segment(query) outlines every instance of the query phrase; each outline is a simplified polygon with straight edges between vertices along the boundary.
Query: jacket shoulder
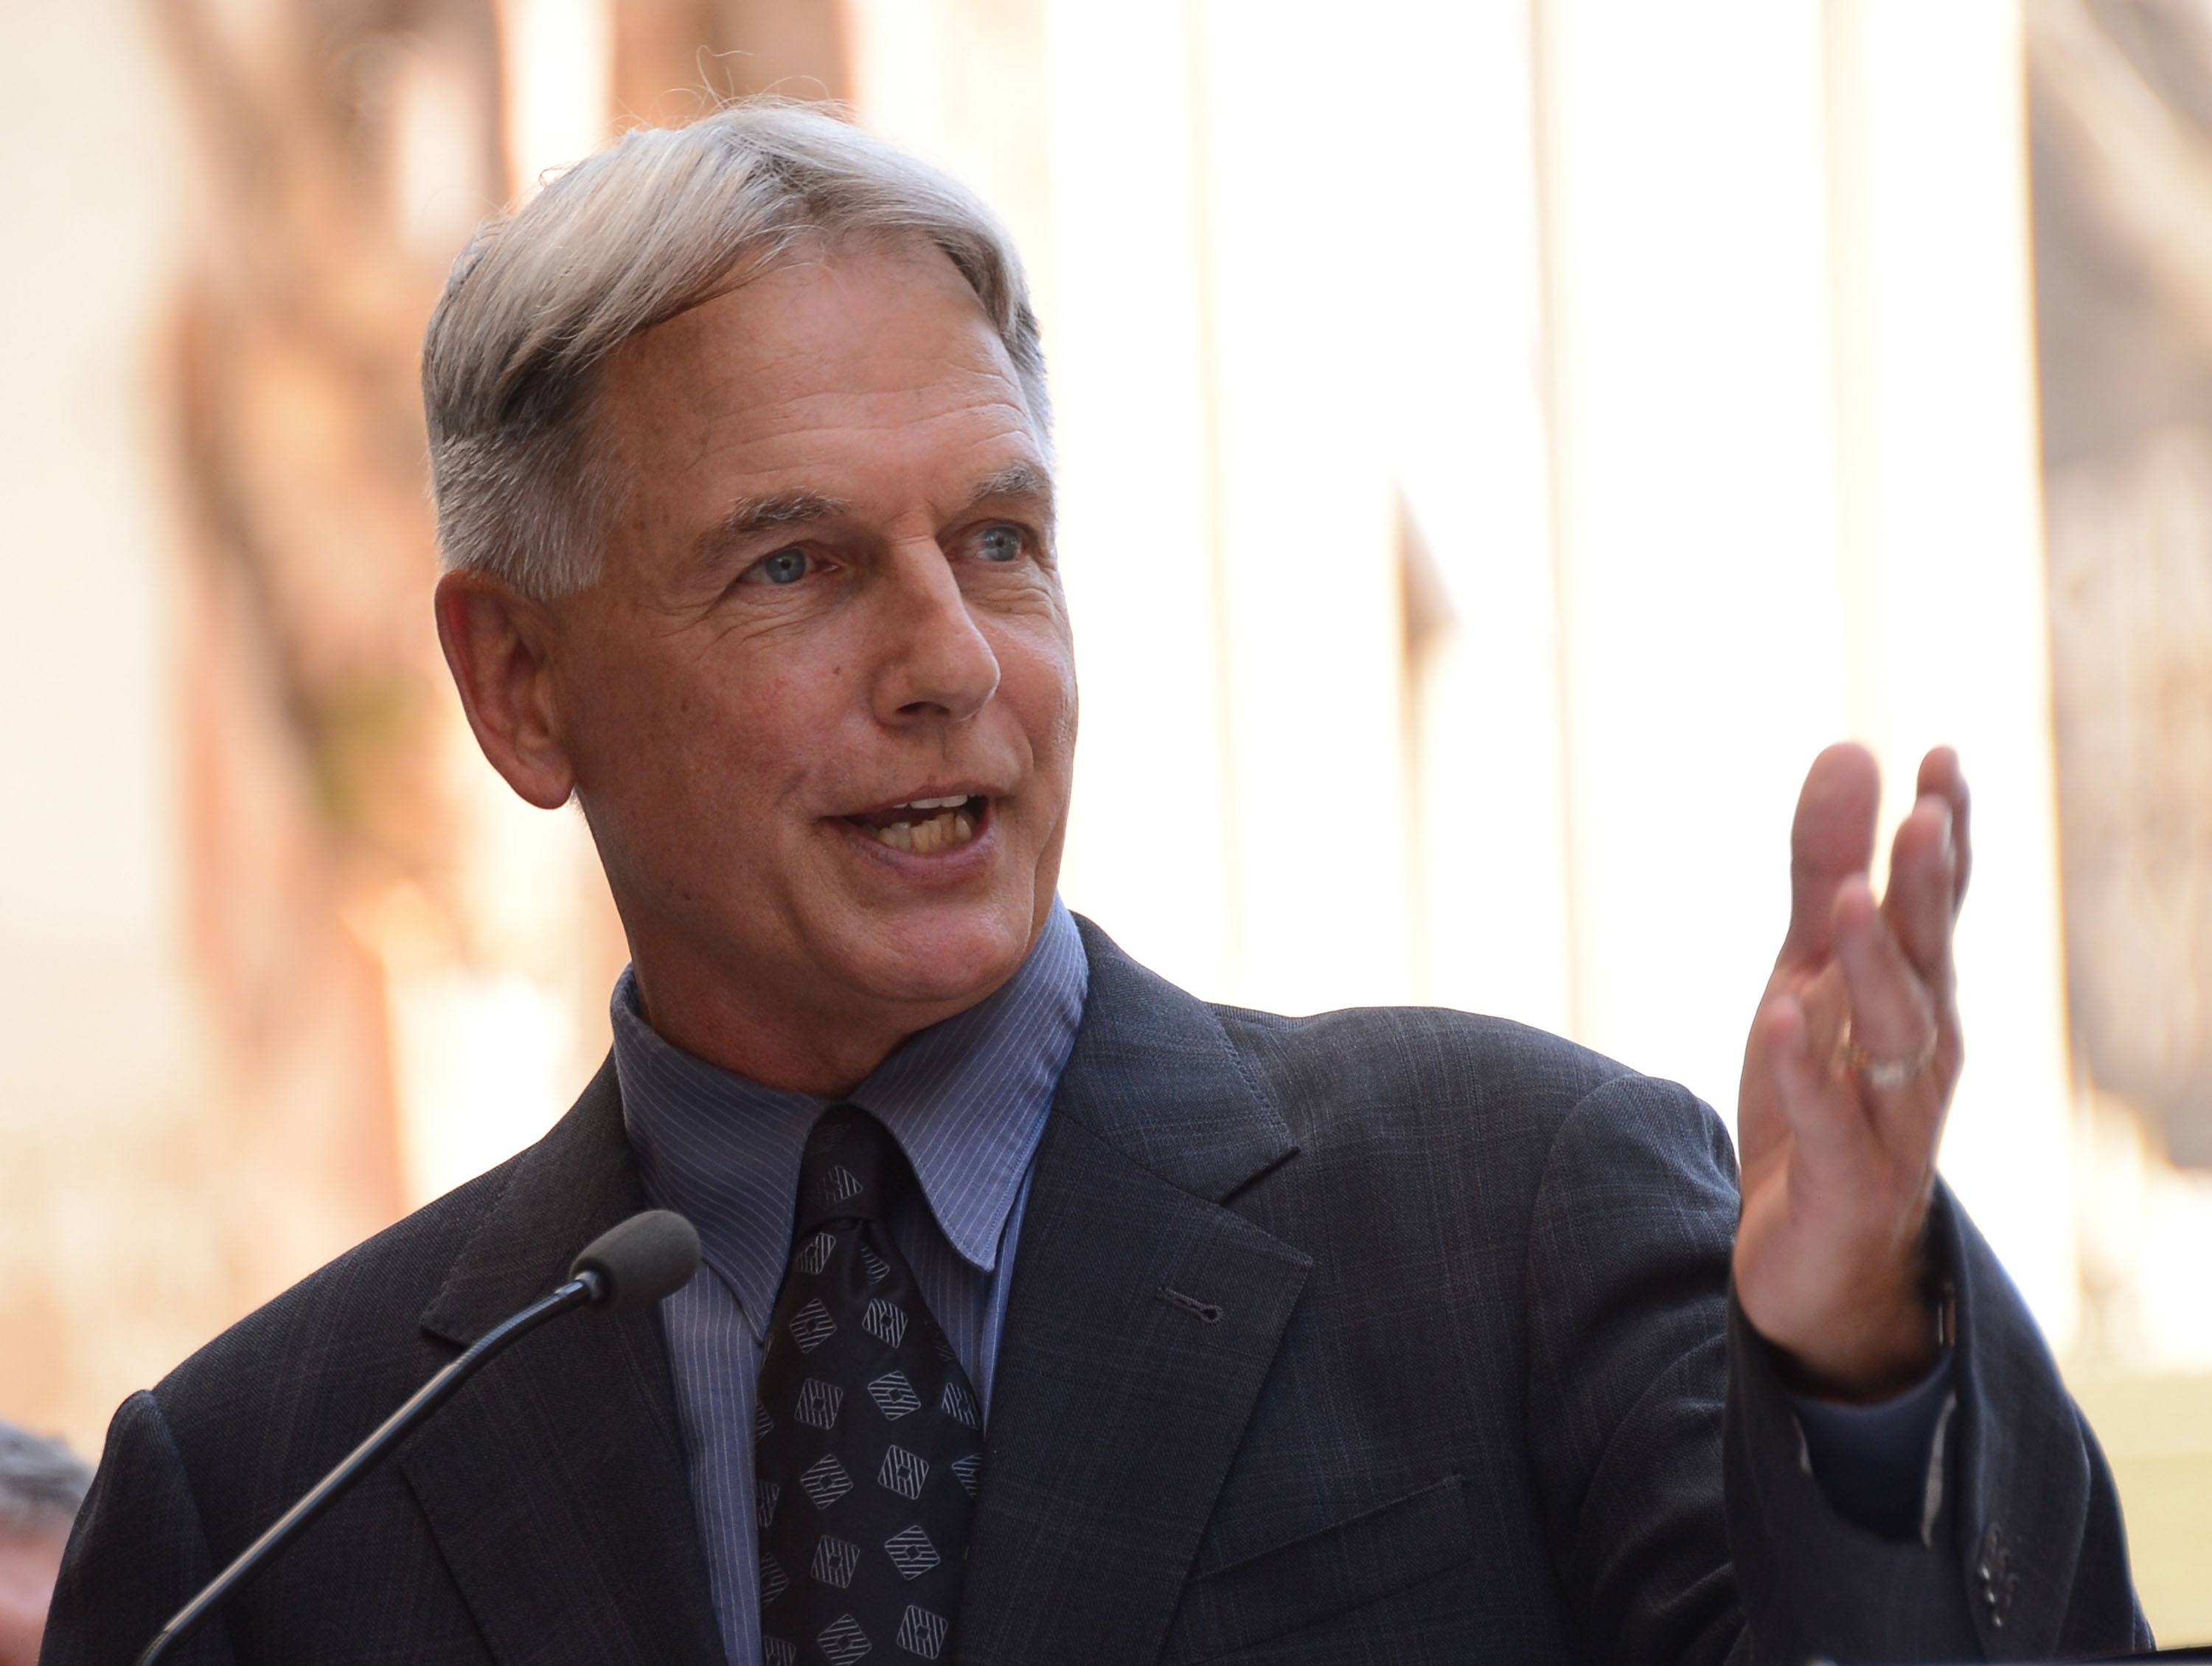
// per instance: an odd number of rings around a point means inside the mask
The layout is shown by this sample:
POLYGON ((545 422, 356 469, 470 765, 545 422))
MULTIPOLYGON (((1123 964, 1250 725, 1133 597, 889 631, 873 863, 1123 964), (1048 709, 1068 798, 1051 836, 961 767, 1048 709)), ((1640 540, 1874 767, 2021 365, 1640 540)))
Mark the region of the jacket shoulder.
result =
POLYGON ((1578 1043, 1512 1020, 1442 1008, 1403 1006, 1353 1008, 1297 1018, 1217 1005, 1213 1013, 1261 1090, 1300 1134, 1317 1133, 1340 1119, 1417 1122, 1439 1133, 1450 1129, 1548 1140, 1583 1102, 1614 1084, 1664 1092, 1672 1088, 1578 1043))
POLYGON ((1732 1208, 1735 1176, 1731 1136, 1712 1110, 1681 1085, 1644 1074, 1578 1043, 1510 1020, 1437 1008, 1372 1007, 1296 1018, 1217 1007, 1216 1017, 1257 1089, 1288 1125, 1309 1183, 1401 1184, 1413 1169, 1477 1191, 1515 1218, 1532 1217, 1540 1199, 1607 1195, 1625 1187, 1690 1188, 1732 1208))

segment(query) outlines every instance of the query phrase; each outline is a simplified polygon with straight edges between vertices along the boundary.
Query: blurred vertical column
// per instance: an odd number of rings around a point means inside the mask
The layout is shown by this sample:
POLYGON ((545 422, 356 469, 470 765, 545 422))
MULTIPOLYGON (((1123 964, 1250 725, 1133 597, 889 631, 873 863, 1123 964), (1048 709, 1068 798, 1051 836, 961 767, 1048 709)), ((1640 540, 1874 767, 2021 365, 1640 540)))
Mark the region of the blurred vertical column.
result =
POLYGON ((1538 90, 1571 890, 1574 1034, 1640 1068, 1677 1078, 1730 1114, 1744 1034, 1785 921, 1787 823, 1797 780, 1814 750, 1842 731, 1844 646, 1835 505, 1819 8, 1807 0, 1627 8, 1572 0, 1539 0, 1538 90))
POLYGON ((1379 103, 1344 62, 1316 56, 1321 43, 1347 39, 1340 8, 1303 3, 1265 8, 1200 4, 1193 9, 1209 428, 1224 735, 1231 801, 1227 982, 1240 1000, 1292 1012, 1411 996, 1412 853, 1407 836, 1403 577, 1396 497, 1387 460, 1388 416, 1375 362, 1388 343, 1389 238, 1377 243, 1376 145, 1388 123, 1364 131, 1359 112, 1379 103))
POLYGON ((1112 14, 1068 3, 1052 10, 1058 313, 1053 321, 1071 506, 1091 557, 1070 569, 1088 690, 1086 802, 1070 878, 1163 970, 1224 998, 1296 1011, 1408 998, 1490 1008, 1558 1025, 1565 1020, 1556 657, 1539 386, 1539 303, 1526 15, 1507 7, 1449 9, 1385 0, 1350 29, 1334 7, 1157 3, 1112 14))
POLYGON ((1576 1033, 1640 1067, 1677 1076, 1728 1110, 1744 1032, 1787 914, 1785 827, 1802 766, 1826 740, 1856 731, 1881 753, 1900 814, 1919 751, 1939 739, 1960 744, 1979 794, 1977 891, 1961 939, 1962 1001, 1972 1056, 1946 1164, 2058 1341, 2071 1333, 2075 1292, 2066 1194, 2065 1080, 2034 464, 2018 22, 2009 6, 1929 9, 1848 0, 1633 8, 1539 0, 1540 106, 1566 727, 1576 1033))
POLYGON ((0 77, 0 172, 16 228, 0 344, 9 396, 0 410, 0 482, 9 505, 0 665, 9 750, 0 887, 0 1045, 7 1061, 0 1118, 0 1415, 65 1433, 92 1453, 115 1401, 174 1364, 229 1307, 232 1269, 203 1206, 222 1186, 232 1130, 218 1107, 219 1069, 191 990, 180 837, 187 791, 173 712, 179 530, 167 477, 168 434, 151 417, 166 380, 150 368, 184 249, 180 209, 193 185, 157 47, 124 9, 44 0, 12 9, 0 77), (83 96, 100 88, 96 119, 83 96))
MULTIPOLYGON (((436 902, 410 888, 386 891, 364 923, 385 967, 405 1188, 410 1205, 428 1201, 501 1160, 543 1133, 572 1099, 605 1048, 605 1000, 623 952, 582 815, 573 807, 545 813, 516 798, 481 756, 449 686, 437 689, 436 772, 451 814, 446 895, 436 902)), ((549 173, 582 159, 610 137, 616 35, 609 0, 497 0, 501 131, 512 200, 532 197, 549 173)))
POLYGON ((2047 604, 2038 441, 2023 41, 2016 5, 1925 6, 1902 0, 1830 0, 1825 9, 1838 428, 1850 725, 1882 757, 1891 818, 1908 808, 1917 757, 1937 739, 1960 746, 1976 794, 1973 886, 1959 936, 1958 967, 1969 1061, 1947 1135, 1942 1166, 2059 1345, 2073 1337, 2079 1304, 2047 604))
MULTIPOLYGON (((2080 1143, 2075 1175, 2084 1290, 2083 1335, 2074 1362, 2212 1368, 2212 1289, 2202 1274, 2212 1234, 2212 10, 2201 6, 2112 8, 2081 0, 2042 0, 2026 9, 2044 469, 2067 968, 2080 1143)), ((2212 1635, 2212 1584, 2191 1566, 2185 1588, 2201 1592, 2199 1634, 2212 1635)), ((2211 1426, 2191 1460, 2212 1464, 2211 1426)), ((2160 1639, 2170 1625, 2154 1604, 2160 1639)))
POLYGON ((1064 889, 1073 905, 1095 915, 1130 951, 1170 978, 1212 994, 1231 988, 1246 898, 1231 838, 1249 822, 1237 812, 1225 721, 1214 378, 1209 363, 1214 323, 1205 223, 1209 202, 1199 137, 1200 64, 1191 9, 1181 0, 1140 0, 1113 8, 1057 0, 1046 11, 1052 214, 1044 231, 1055 283, 1046 321, 1056 406, 1065 568, 1084 693, 1083 733, 1064 889))
POLYGON ((610 135, 615 30, 610 0, 495 0, 501 41, 506 142, 514 189, 520 198, 532 194, 548 171, 568 166, 595 149, 610 135))
POLYGON ((1419 0, 1393 0, 1364 12, 1363 51, 1381 77, 1348 111, 1340 137, 1368 157, 1369 173, 1357 200, 1345 205, 1332 243, 1362 275, 1363 295, 1349 322, 1370 353, 1376 425, 1400 499, 1407 778, 1413 869, 1409 945, 1416 998, 1565 1031, 1570 1027, 1570 938, 1558 598, 1550 515, 1540 243, 1535 151, 1533 15, 1525 5, 1437 7, 1419 0))

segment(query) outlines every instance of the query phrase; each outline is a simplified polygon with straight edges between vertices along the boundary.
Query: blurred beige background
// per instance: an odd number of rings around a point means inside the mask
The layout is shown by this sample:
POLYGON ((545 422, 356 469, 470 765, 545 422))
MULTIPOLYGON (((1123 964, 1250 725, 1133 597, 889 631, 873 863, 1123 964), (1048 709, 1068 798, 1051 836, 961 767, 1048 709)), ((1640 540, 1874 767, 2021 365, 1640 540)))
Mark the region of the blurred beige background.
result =
POLYGON ((828 97, 968 179, 1005 215, 1032 263, 1053 368, 1086 724, 1065 894, 1157 969, 1211 997, 1294 1010, 1408 999, 1506 1012, 1686 1082, 1728 1115, 1742 1035, 1783 925, 1789 807, 1812 752, 1846 733, 1874 744, 1901 791, 1927 744, 1959 744, 1977 789, 1978 874, 1960 951, 1971 1056, 1944 1165, 2015 1274, 2117 1461, 2147 1604, 2165 1642, 2212 1639, 2212 5, 2206 0, 13 0, 0 18, 0 198, 10 217, 0 447, 9 605, 0 615, 9 786, 0 841, 0 1414, 94 1450, 114 1402, 320 1261, 534 1138, 597 1063, 621 945, 579 818, 525 809, 477 758, 437 663, 414 351, 446 265, 478 219, 629 122, 680 119, 720 93, 828 97))

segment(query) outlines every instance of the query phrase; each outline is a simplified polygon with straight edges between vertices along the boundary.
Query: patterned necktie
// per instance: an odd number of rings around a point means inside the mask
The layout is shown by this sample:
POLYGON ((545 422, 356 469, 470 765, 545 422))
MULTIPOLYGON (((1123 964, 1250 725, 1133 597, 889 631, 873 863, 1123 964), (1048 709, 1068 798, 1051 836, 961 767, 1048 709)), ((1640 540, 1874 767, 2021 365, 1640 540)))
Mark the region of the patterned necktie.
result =
POLYGON ((850 1666, 875 1650, 886 1660, 940 1658, 957 1609, 981 1450, 980 1402, 884 1224, 888 1205, 912 1180, 902 1154, 883 1124, 857 1106, 838 1105, 825 1113, 811 1135, 803 1160, 793 1251, 774 1314, 759 1381, 755 1457, 764 1666, 850 1666))

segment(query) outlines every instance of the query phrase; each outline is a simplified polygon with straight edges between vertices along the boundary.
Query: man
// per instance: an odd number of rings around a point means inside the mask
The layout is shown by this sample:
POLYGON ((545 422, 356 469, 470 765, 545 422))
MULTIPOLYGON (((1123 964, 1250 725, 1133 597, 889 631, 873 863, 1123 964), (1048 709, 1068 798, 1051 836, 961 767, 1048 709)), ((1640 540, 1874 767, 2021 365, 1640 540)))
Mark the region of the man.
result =
POLYGON ((1792 923, 1745 1058, 1741 1203, 1725 1134, 1689 1094, 1518 1026, 1443 1012, 1356 1012, 1300 1021, 1206 1006, 1152 977, 1054 902, 1077 718, 1071 639, 1057 569, 1042 365, 1017 263, 988 216, 951 183, 817 112, 741 105, 680 131, 639 131, 564 176, 465 254, 429 328, 423 369, 447 572, 436 617, 467 715, 490 763, 533 805, 582 806, 629 939, 610 1065, 544 1142, 322 1270, 125 1405, 61 1583, 50 1661, 118 1660, 453 1351, 555 1282, 578 1245, 648 1201, 683 1209, 701 1228, 707 1270, 657 1313, 542 1330, 496 1362, 193 1640, 195 1660, 1137 1662, 1962 1657, 2115 1650, 2142 1639, 2110 1479, 2008 1282, 1933 1176, 1936 1136, 1960 1065, 1949 938, 1967 866, 1966 787, 1948 751, 1928 759, 1879 904, 1868 887, 1876 787, 1865 754, 1840 747, 1816 761, 1796 818, 1792 923))
POLYGON ((89 1468, 60 1443, 0 1420, 0 1666, 35 1666, 49 1603, 70 1528, 92 1481, 89 1468))

